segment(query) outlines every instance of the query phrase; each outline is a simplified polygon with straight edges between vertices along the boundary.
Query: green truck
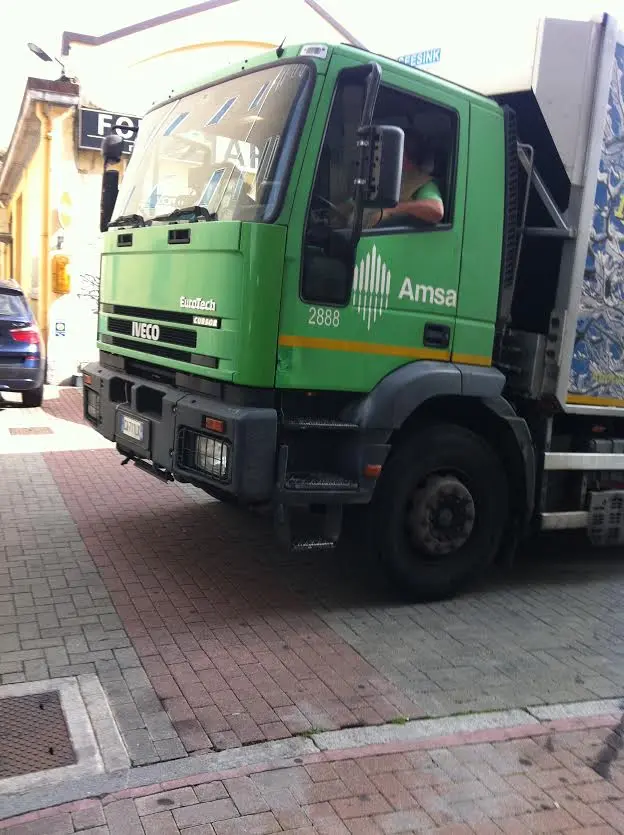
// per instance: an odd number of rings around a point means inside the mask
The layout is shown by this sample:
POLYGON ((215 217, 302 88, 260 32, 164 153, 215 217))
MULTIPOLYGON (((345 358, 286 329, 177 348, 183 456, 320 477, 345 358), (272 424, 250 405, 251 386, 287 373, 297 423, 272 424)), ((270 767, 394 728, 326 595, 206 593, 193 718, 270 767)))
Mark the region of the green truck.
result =
POLYGON ((145 116, 126 172, 120 184, 121 137, 105 138, 101 218, 103 236, 97 361, 83 375, 84 417, 133 464, 165 481, 189 482, 220 500, 273 509, 278 539, 296 551, 331 549, 340 538, 345 513, 359 506, 370 546, 415 601, 451 596, 534 529, 585 528, 594 545, 624 542, 624 212, 620 193, 624 179, 624 54, 615 21, 607 15, 599 22, 543 20, 525 86, 479 94, 410 66, 351 46, 314 44, 276 49, 172 94, 145 116), (442 197, 443 217, 433 224, 401 212, 404 147, 416 136, 428 149, 426 172, 442 197))

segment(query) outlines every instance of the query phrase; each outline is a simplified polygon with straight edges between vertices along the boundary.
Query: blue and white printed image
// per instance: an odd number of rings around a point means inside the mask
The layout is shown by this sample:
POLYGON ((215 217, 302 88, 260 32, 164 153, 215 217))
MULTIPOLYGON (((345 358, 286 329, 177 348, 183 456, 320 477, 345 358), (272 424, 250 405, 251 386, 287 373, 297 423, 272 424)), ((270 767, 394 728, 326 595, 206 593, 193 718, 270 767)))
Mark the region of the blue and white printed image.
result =
POLYGON ((624 401, 624 86, 624 46, 617 44, 609 97, 595 200, 594 213, 577 322, 577 330, 571 367, 569 394, 624 401))

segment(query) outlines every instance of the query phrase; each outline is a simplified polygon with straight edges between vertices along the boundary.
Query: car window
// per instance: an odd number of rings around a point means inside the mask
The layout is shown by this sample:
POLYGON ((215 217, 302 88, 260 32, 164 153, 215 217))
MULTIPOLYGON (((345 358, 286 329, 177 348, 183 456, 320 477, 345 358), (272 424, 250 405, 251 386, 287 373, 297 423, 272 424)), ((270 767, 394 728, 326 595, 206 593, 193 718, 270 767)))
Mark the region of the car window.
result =
POLYGON ((22 293, 0 289, 0 317, 26 319, 30 319, 27 303, 22 293))

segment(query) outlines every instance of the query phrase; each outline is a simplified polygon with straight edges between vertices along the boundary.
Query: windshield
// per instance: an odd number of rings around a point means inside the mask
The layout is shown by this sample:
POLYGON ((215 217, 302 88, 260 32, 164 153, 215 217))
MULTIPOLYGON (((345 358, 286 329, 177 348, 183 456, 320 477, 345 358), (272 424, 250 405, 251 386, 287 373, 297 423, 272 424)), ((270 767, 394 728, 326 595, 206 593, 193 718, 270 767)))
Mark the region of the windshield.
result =
POLYGON ((203 206, 219 220, 250 220, 261 221, 273 219, 289 174, 299 126, 305 113, 308 86, 312 79, 312 71, 308 65, 291 63, 252 72, 201 90, 152 111, 145 118, 116 203, 115 217, 139 214, 147 221, 184 207, 203 206))

